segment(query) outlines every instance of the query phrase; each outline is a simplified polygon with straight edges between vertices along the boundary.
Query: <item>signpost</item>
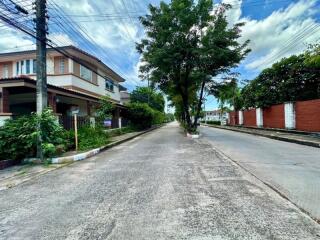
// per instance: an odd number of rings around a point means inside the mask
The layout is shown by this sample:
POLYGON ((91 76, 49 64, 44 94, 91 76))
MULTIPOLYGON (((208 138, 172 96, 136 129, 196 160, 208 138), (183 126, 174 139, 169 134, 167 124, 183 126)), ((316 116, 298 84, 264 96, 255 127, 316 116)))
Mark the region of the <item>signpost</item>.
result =
POLYGON ((78 151, 78 134, 77 119, 77 115, 79 112, 79 107, 72 107, 71 110, 72 115, 74 115, 74 123, 75 139, 75 150, 78 151))

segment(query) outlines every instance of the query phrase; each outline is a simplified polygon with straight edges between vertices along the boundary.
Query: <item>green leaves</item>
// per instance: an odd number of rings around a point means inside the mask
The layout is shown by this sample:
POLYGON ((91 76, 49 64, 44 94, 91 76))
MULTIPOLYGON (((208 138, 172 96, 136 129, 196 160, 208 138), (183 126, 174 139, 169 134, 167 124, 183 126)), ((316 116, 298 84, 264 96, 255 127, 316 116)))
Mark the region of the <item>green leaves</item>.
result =
POLYGON ((319 76, 320 66, 317 67, 316 60, 320 55, 319 48, 317 45, 314 49, 313 47, 303 54, 297 55, 299 56, 294 55, 288 58, 285 58, 275 64, 271 67, 262 71, 259 76, 250 82, 242 89, 243 106, 244 108, 257 107, 265 107, 289 101, 308 100, 320 98, 320 83, 319 76))
POLYGON ((239 44, 237 40, 240 36, 240 23, 229 29, 224 12, 230 7, 222 4, 221 7, 215 9, 212 0, 201 0, 197 1, 189 0, 172 0, 169 4, 161 2, 160 7, 150 6, 150 15, 141 18, 141 22, 145 28, 147 37, 137 44, 137 50, 142 56, 143 65, 140 69, 145 79, 149 79, 169 96, 180 115, 179 119, 183 119, 187 124, 189 129, 191 129, 191 112, 195 110, 194 106, 201 106, 202 97, 198 93, 203 83, 212 82, 212 77, 222 73, 228 73, 231 68, 236 66, 246 55, 249 51, 247 48, 248 41, 243 44, 239 44))
POLYGON ((130 101, 134 103, 148 103, 150 107, 158 111, 163 112, 164 112, 165 101, 163 96, 161 93, 157 92, 152 89, 148 87, 138 87, 131 93, 130 97, 130 101))
POLYGON ((102 121, 109 118, 112 118, 112 111, 114 110, 114 106, 111 100, 108 96, 105 96, 100 99, 99 106, 96 112, 98 118, 102 121))
POLYGON ((165 120, 165 115, 164 113, 152 108, 146 103, 136 102, 134 102, 127 105, 128 109, 128 119, 129 117, 131 123, 135 128, 140 129, 145 129, 149 128, 153 125, 160 124, 164 122, 165 120))
MULTIPOLYGON (((56 117, 52 113, 52 109, 47 109, 39 116, 36 114, 32 114, 27 116, 23 116, 12 120, 8 120, 4 126, 0 128, 0 159, 22 159, 28 157, 34 157, 36 150, 37 138, 40 133, 37 129, 37 124, 40 123, 42 131, 41 130, 41 135, 43 142, 43 147, 48 149, 44 151, 51 155, 52 155, 52 146, 62 145, 66 145, 65 135, 66 137, 65 130, 60 126, 56 117)), ((48 157, 50 155, 44 155, 48 157)))

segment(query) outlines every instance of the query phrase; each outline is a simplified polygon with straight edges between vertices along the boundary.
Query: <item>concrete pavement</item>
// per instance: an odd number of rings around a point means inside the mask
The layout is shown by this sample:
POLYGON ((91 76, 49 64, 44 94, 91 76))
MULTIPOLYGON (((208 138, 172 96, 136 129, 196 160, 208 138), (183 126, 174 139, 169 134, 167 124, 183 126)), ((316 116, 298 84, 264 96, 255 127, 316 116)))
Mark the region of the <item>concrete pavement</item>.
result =
POLYGON ((315 218, 320 219, 320 149, 296 144, 292 143, 284 142, 256 136, 214 128, 206 127, 202 127, 201 131, 203 138, 209 141, 216 147, 221 150, 238 163, 263 180, 276 188, 293 202, 311 214, 315 218))
POLYGON ((238 132, 246 133, 258 136, 262 136, 273 139, 287 142, 296 143, 298 144, 320 148, 320 139, 319 134, 315 133, 308 133, 300 131, 289 130, 281 129, 269 129, 252 127, 234 126, 228 126, 212 125, 202 124, 203 126, 207 126, 221 129, 225 129, 238 132))
POLYGON ((67 166, 12 188, 0 192, 0 239, 123 239, 127 240, 178 239, 204 240, 219 239, 320 239, 320 226, 289 202, 282 198, 259 181, 248 174, 232 162, 219 156, 205 139, 195 140, 186 138, 176 123, 167 126, 118 146, 90 159, 67 166))

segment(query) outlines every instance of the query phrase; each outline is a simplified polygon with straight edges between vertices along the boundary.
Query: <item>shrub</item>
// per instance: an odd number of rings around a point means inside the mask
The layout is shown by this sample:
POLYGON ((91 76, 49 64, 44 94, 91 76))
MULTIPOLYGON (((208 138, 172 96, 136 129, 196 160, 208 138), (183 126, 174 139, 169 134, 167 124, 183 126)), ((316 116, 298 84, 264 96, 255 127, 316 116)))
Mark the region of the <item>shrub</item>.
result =
POLYGON ((153 119, 152 123, 155 124, 155 125, 164 123, 166 119, 165 113, 155 110, 153 110, 153 119))
POLYGON ((51 157, 53 157, 56 153, 56 147, 51 143, 43 143, 42 146, 44 156, 51 157))
POLYGON ((108 130, 107 131, 108 136, 113 137, 121 135, 127 133, 133 132, 135 129, 129 126, 130 127, 125 127, 116 129, 112 129, 108 130))
POLYGON ((167 113, 165 117, 165 122, 171 122, 175 120, 174 114, 170 113, 167 113))
MULTIPOLYGON (((79 150, 87 150, 95 148, 101 147, 109 143, 109 137, 108 135, 101 126, 92 127, 88 126, 84 126, 78 130, 78 144, 79 150)), ((70 131, 70 138, 71 136, 74 140, 74 131, 70 131)))
MULTIPOLYGON (((212 125, 221 125, 221 121, 206 121, 207 124, 212 125)), ((201 121, 204 123, 205 123, 205 121, 201 121)))
POLYGON ((0 128, 0 159, 21 159, 27 157, 35 157, 36 153, 37 139, 40 133, 37 128, 37 124, 40 123, 42 131, 41 132, 42 141, 43 141, 42 147, 46 158, 55 154, 55 146, 59 145, 61 146, 66 144, 65 131, 59 124, 51 109, 47 109, 39 116, 34 113, 28 116, 22 116, 16 119, 7 120, 4 126, 0 128))
POLYGON ((131 103, 129 104, 128 105, 128 116, 133 126, 137 128, 138 129, 143 129, 150 128, 154 122, 154 110, 145 103, 131 103))

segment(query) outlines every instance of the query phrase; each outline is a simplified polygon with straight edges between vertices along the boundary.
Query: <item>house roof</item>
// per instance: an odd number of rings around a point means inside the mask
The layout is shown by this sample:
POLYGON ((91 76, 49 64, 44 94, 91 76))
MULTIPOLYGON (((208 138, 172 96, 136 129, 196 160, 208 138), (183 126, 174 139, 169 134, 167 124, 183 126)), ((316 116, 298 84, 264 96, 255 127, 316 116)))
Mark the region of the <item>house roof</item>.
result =
MULTIPOLYGON (((111 72, 112 74, 116 76, 118 81, 120 82, 124 82, 126 80, 123 78, 113 70, 104 63, 103 61, 96 57, 81 49, 71 45, 69 46, 57 47, 58 50, 72 50, 85 55, 86 56, 97 62, 99 64, 104 68, 111 72)), ((2 57, 6 57, 24 54, 32 54, 36 53, 36 50, 24 50, 26 51, 21 51, 4 53, 0 53, 0 58, 2 57)), ((57 52, 57 50, 52 48, 47 48, 47 51, 50 52, 57 52)), ((69 52, 67 52, 70 54, 73 54, 69 52)))

